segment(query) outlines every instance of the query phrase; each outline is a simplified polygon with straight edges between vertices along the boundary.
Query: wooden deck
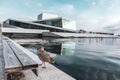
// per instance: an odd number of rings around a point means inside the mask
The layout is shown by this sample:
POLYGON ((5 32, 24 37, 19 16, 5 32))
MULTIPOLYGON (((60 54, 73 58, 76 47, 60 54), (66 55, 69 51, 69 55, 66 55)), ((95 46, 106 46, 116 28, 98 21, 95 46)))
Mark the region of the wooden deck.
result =
MULTIPOLYGON (((25 77, 20 79, 21 80, 75 80, 75 79, 65 73, 52 65, 48 63, 46 64, 47 68, 45 69, 43 69, 40 65, 38 70, 39 74, 37 78, 36 75, 30 70, 21 71, 24 73, 25 77)), ((4 64, 5 66, 3 55, 3 47, 1 39, 1 35, 0 38, 0 80, 4 80, 5 79, 5 75, 4 71, 5 67, 4 64)), ((15 42, 11 40, 13 43, 14 44, 18 46, 16 46, 17 48, 16 47, 16 51, 18 47, 19 49, 20 48, 25 52, 22 52, 29 56, 34 60, 38 62, 38 63, 42 63, 41 62, 37 56, 21 46, 15 42)))

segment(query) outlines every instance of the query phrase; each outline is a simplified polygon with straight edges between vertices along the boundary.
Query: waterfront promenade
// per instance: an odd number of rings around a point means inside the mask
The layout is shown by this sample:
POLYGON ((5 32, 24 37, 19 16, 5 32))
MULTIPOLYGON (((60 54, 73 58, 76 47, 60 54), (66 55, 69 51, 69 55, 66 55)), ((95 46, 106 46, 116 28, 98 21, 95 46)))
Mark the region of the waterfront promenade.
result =
POLYGON ((83 33, 73 33, 59 32, 44 32, 41 34, 45 37, 49 37, 62 38, 117 38, 118 36, 113 35, 101 34, 97 34, 83 33))

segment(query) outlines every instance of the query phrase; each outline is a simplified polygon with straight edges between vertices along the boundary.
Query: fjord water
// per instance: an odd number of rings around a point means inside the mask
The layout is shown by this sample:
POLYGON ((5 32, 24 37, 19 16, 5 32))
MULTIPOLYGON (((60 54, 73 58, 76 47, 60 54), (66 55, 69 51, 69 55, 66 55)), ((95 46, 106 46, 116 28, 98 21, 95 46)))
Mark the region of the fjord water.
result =
MULTIPOLYGON (((66 73, 75 78, 78 80, 120 80, 120 39, 118 38, 76 38, 74 39, 48 39, 46 44, 43 45, 47 51, 57 54, 56 58, 55 56, 54 58, 57 64, 54 65, 66 73)), ((41 45, 38 44, 31 44, 27 45, 22 45, 31 51, 36 54, 37 52, 37 47, 41 45)))

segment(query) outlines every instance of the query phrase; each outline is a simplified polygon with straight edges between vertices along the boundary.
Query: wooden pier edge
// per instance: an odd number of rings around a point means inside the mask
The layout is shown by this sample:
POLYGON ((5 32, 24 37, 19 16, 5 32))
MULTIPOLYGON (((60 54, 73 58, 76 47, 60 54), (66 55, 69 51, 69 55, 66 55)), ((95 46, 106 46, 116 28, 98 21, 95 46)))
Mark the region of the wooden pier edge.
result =
MULTIPOLYGON (((46 63, 47 68, 45 69, 44 69, 40 66, 39 65, 38 70, 34 70, 36 69, 22 71, 25 75, 25 79, 23 80, 76 80, 74 78, 65 73, 54 66, 48 63, 46 63), (38 73, 38 77, 37 77, 34 75, 38 73), (35 74, 34 74, 31 72, 34 72, 35 73, 35 74)), ((37 55, 36 55, 24 48, 20 45, 18 44, 14 41, 6 37, 5 38, 11 41, 19 48, 21 48, 25 53, 26 51, 26 55, 27 55, 33 59, 35 61, 39 63, 37 64, 41 64, 41 62, 37 55)), ((19 79, 22 80, 24 79, 19 79)))

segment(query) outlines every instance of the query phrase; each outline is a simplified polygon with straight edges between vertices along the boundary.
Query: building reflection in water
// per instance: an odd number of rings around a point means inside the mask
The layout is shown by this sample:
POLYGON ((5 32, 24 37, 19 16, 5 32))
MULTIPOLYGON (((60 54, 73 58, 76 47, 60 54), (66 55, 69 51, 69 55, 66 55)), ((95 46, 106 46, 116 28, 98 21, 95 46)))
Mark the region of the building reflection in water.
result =
POLYGON ((50 41, 46 44, 44 46, 46 50, 51 52, 54 53, 59 54, 54 58, 57 64, 58 65, 54 65, 65 72, 78 80, 119 80, 120 78, 120 49, 119 51, 120 45, 120 39, 106 38, 75 38, 77 39, 57 40, 58 39, 48 40, 50 41))

